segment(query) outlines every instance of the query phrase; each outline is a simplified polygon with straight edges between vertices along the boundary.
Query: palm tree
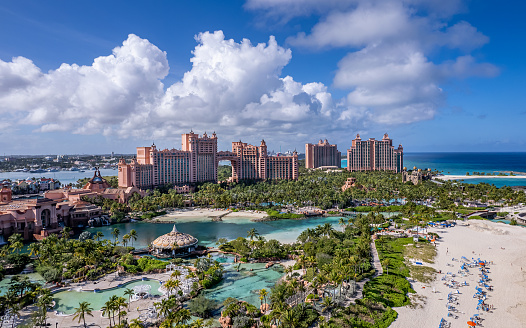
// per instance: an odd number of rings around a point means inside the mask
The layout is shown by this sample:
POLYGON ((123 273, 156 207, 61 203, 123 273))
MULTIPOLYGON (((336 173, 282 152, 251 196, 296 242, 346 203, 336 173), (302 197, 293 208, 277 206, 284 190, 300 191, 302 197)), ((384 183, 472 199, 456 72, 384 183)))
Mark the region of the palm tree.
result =
POLYGON ((249 237, 251 241, 257 236, 259 235, 259 234, 255 228, 250 229, 247 233, 247 237, 249 237))
POLYGON ((19 252, 23 247, 23 239, 21 235, 22 234, 15 233, 8 238, 8 241, 10 245, 9 247, 12 249, 12 252, 19 252))
POLYGON ((172 294, 172 290, 175 288, 174 281, 175 280, 170 279, 164 283, 164 287, 165 287, 168 293, 168 297, 169 296, 172 294))
POLYGON ((129 234, 130 238, 132 241, 132 248, 133 246, 133 241, 136 241, 138 237, 138 235, 135 229, 131 229, 133 230, 130 230, 129 234))
POLYGON ((41 244, 38 242, 34 242, 29 245, 28 248, 30 251, 30 256, 31 256, 35 255, 40 263, 40 254, 41 244))
POLYGON ((204 328, 205 326, 204 319, 203 319, 199 318, 201 319, 197 319, 191 324, 191 328, 204 328))
POLYGON ((264 304, 266 304, 267 303, 266 298, 266 297, 268 294, 267 290, 265 289, 261 289, 259 292, 260 297, 263 297, 264 299, 264 304))
POLYGON ((187 309, 182 309, 178 311, 175 314, 175 318, 178 324, 184 325, 185 324, 190 320, 191 320, 191 314, 189 310, 187 309))
POLYGON ((46 326, 47 324, 47 313, 48 309, 50 309, 53 303, 53 299, 48 289, 38 298, 37 303, 37 305, 42 316, 43 321, 43 325, 46 326))
POLYGON ((322 313, 328 311, 334 304, 332 300, 333 299, 329 297, 325 297, 322 302, 322 313))
POLYGON ((388 258, 384 258, 382 262, 384 263, 381 263, 385 266, 387 275, 388 275, 388 267, 390 263, 390 259, 388 258))
POLYGON ((78 317, 78 324, 82 320, 84 324, 84 327, 87 327, 85 319, 85 316, 88 315, 93 317, 93 315, 91 311, 94 309, 90 307, 90 303, 84 301, 79 303, 79 307, 75 309, 75 314, 73 318, 73 319, 77 319, 78 317))
POLYGON ((339 219, 339 225, 343 227, 343 231, 344 229, 345 231, 346 221, 343 217, 339 219))
POLYGON ((117 297, 115 300, 115 309, 118 315, 119 325, 121 324, 121 318, 126 315, 126 313, 125 311, 121 311, 121 308, 123 308, 127 307, 127 302, 126 304, 125 298, 121 297, 117 297))
POLYGON ((292 265, 290 266, 288 266, 285 270, 286 273, 291 275, 289 276, 292 277, 292 273, 294 270, 292 265))
POLYGON ((285 309, 287 310, 283 311, 280 317, 281 321, 288 327, 297 327, 298 323, 298 319, 292 309, 285 309))
POLYGON ((120 230, 118 228, 114 228, 112 232, 111 231, 111 235, 114 237, 114 242, 117 243, 117 239, 120 233, 120 230))
POLYGON ((69 239, 70 235, 70 233, 72 230, 72 228, 70 227, 64 227, 62 233, 62 238, 65 240, 69 239))
POLYGON ((110 300, 109 300, 105 302, 105 303, 101 310, 102 310, 102 314, 103 316, 107 316, 109 320, 110 328, 112 327, 112 323, 111 318, 113 311, 113 302, 110 300))
POLYGON ((100 238, 104 237, 104 235, 101 231, 97 231, 95 235, 94 234, 94 238, 98 239, 96 240, 99 241, 100 241, 100 238))
POLYGON ((123 295, 128 296, 128 311, 129 309, 129 305, 131 301, 131 296, 134 295, 134 290, 130 288, 126 288, 123 295))
POLYGON ((175 277, 177 280, 181 275, 182 277, 182 273, 178 270, 177 269, 173 271, 171 275, 171 277, 175 277))
POLYGON ((129 328, 143 328, 143 322, 139 319, 138 318, 131 320, 131 322, 129 328))
POLYGON ((127 244, 129 239, 131 238, 129 234, 125 234, 122 239, 122 243, 125 248, 127 244))

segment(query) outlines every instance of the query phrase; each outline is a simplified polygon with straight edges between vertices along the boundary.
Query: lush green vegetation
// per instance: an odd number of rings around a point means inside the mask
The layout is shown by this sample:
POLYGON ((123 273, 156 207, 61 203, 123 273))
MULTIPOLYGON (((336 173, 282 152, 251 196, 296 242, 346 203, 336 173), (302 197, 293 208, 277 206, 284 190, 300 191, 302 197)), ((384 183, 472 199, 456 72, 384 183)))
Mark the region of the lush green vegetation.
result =
MULTIPOLYGON (((29 256, 33 256, 36 269, 47 282, 60 282, 64 279, 85 280, 83 279, 94 280, 107 273, 115 271, 118 265, 124 263, 128 256, 129 248, 117 244, 106 239, 100 240, 103 236, 99 233, 92 238, 69 239, 69 233, 71 229, 66 227, 61 238, 54 234, 40 242, 35 242, 29 245, 30 254, 18 254, 22 244, 20 235, 14 235, 10 237, 11 245, 11 254, 7 254, 1 259, 6 263, 5 267, 17 274, 30 261, 29 256)), ((123 236, 123 243, 137 237, 135 232, 123 236)), ((120 234, 117 228, 113 234, 115 242, 120 234)), ((3 246, 1 255, 9 252, 9 248, 3 246)))
POLYGON ((302 214, 286 213, 279 213, 278 211, 274 210, 267 210, 268 217, 272 219, 299 219, 304 217, 306 216, 302 214))
POLYGON ((232 166, 228 165, 219 165, 217 171, 217 177, 218 181, 227 181, 232 175, 232 166))
POLYGON ((286 244, 284 245, 276 240, 272 240, 266 241, 265 238, 261 237, 255 229, 252 229, 246 233, 250 240, 239 236, 238 238, 229 242, 223 241, 219 247, 220 250, 227 252, 231 252, 239 254, 242 258, 246 260, 250 258, 258 259, 271 258, 285 258, 290 252, 292 248, 291 246, 286 244))
POLYGON ((206 289, 207 288, 211 288, 222 280, 224 272, 224 269, 218 261, 214 261, 208 258, 198 258, 195 262, 194 266, 196 267, 197 271, 197 276, 202 287, 206 289))

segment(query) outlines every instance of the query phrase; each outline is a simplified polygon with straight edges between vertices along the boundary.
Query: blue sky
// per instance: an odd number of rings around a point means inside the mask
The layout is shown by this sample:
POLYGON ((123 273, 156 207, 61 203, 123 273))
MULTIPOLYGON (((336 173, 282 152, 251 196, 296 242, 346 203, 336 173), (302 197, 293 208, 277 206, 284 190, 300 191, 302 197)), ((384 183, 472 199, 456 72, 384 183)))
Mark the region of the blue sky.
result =
POLYGON ((217 131, 221 149, 230 149, 230 141, 239 140, 257 144, 263 137, 271 149, 304 149, 304 144, 326 138, 344 152, 356 134, 379 138, 386 132, 408 152, 431 151, 526 151, 526 142, 521 132, 526 121, 525 94, 526 23, 522 16, 526 6, 523 2, 408 0, 351 0, 249 0, 241 1, 4 1, 0 6, 0 154, 30 154, 134 152, 135 147, 155 143, 164 148, 180 148, 180 134, 192 129, 197 133, 217 131))

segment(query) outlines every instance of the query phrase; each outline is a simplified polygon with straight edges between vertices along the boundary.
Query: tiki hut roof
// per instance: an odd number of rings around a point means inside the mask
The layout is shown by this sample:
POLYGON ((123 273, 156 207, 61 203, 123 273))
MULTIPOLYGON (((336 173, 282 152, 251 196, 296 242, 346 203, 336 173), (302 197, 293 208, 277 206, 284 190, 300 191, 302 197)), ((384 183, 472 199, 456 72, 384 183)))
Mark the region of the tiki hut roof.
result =
POLYGON ((177 248, 184 247, 193 246, 197 244, 198 240, 194 237, 188 234, 177 231, 174 223, 173 229, 171 232, 161 236, 154 240, 152 244, 154 248, 167 249, 177 248))

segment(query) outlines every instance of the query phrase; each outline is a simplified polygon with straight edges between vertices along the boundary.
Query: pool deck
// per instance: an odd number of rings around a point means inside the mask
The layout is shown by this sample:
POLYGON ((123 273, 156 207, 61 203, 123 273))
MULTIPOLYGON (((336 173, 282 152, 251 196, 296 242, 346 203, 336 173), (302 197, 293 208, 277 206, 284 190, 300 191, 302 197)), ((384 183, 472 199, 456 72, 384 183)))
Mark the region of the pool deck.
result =
MULTIPOLYGON (((166 273, 137 275, 133 276, 119 277, 114 273, 107 275, 95 282, 72 283, 68 288, 74 290, 91 291, 98 289, 104 290, 117 287, 122 284, 139 280, 143 278, 151 280, 166 281, 170 278, 171 272, 166 273)), ((148 312, 148 308, 153 307, 153 303, 160 301, 160 296, 155 296, 150 298, 137 300, 130 303, 127 316, 128 322, 148 312)), ((78 324, 77 320, 73 320, 73 315, 58 315, 53 311, 48 311, 48 322, 52 325, 49 327, 83 327, 82 322, 78 324)), ((86 323, 88 327, 109 327, 109 321, 107 317, 103 317, 101 309, 95 309, 92 313, 94 317, 86 316, 86 323)), ((29 306, 20 311, 21 317, 18 322, 22 322, 31 318, 31 314, 36 311, 36 306, 29 306)), ((147 322, 153 322, 149 318, 147 322)), ((61 291, 65 290, 62 287, 61 291)))

